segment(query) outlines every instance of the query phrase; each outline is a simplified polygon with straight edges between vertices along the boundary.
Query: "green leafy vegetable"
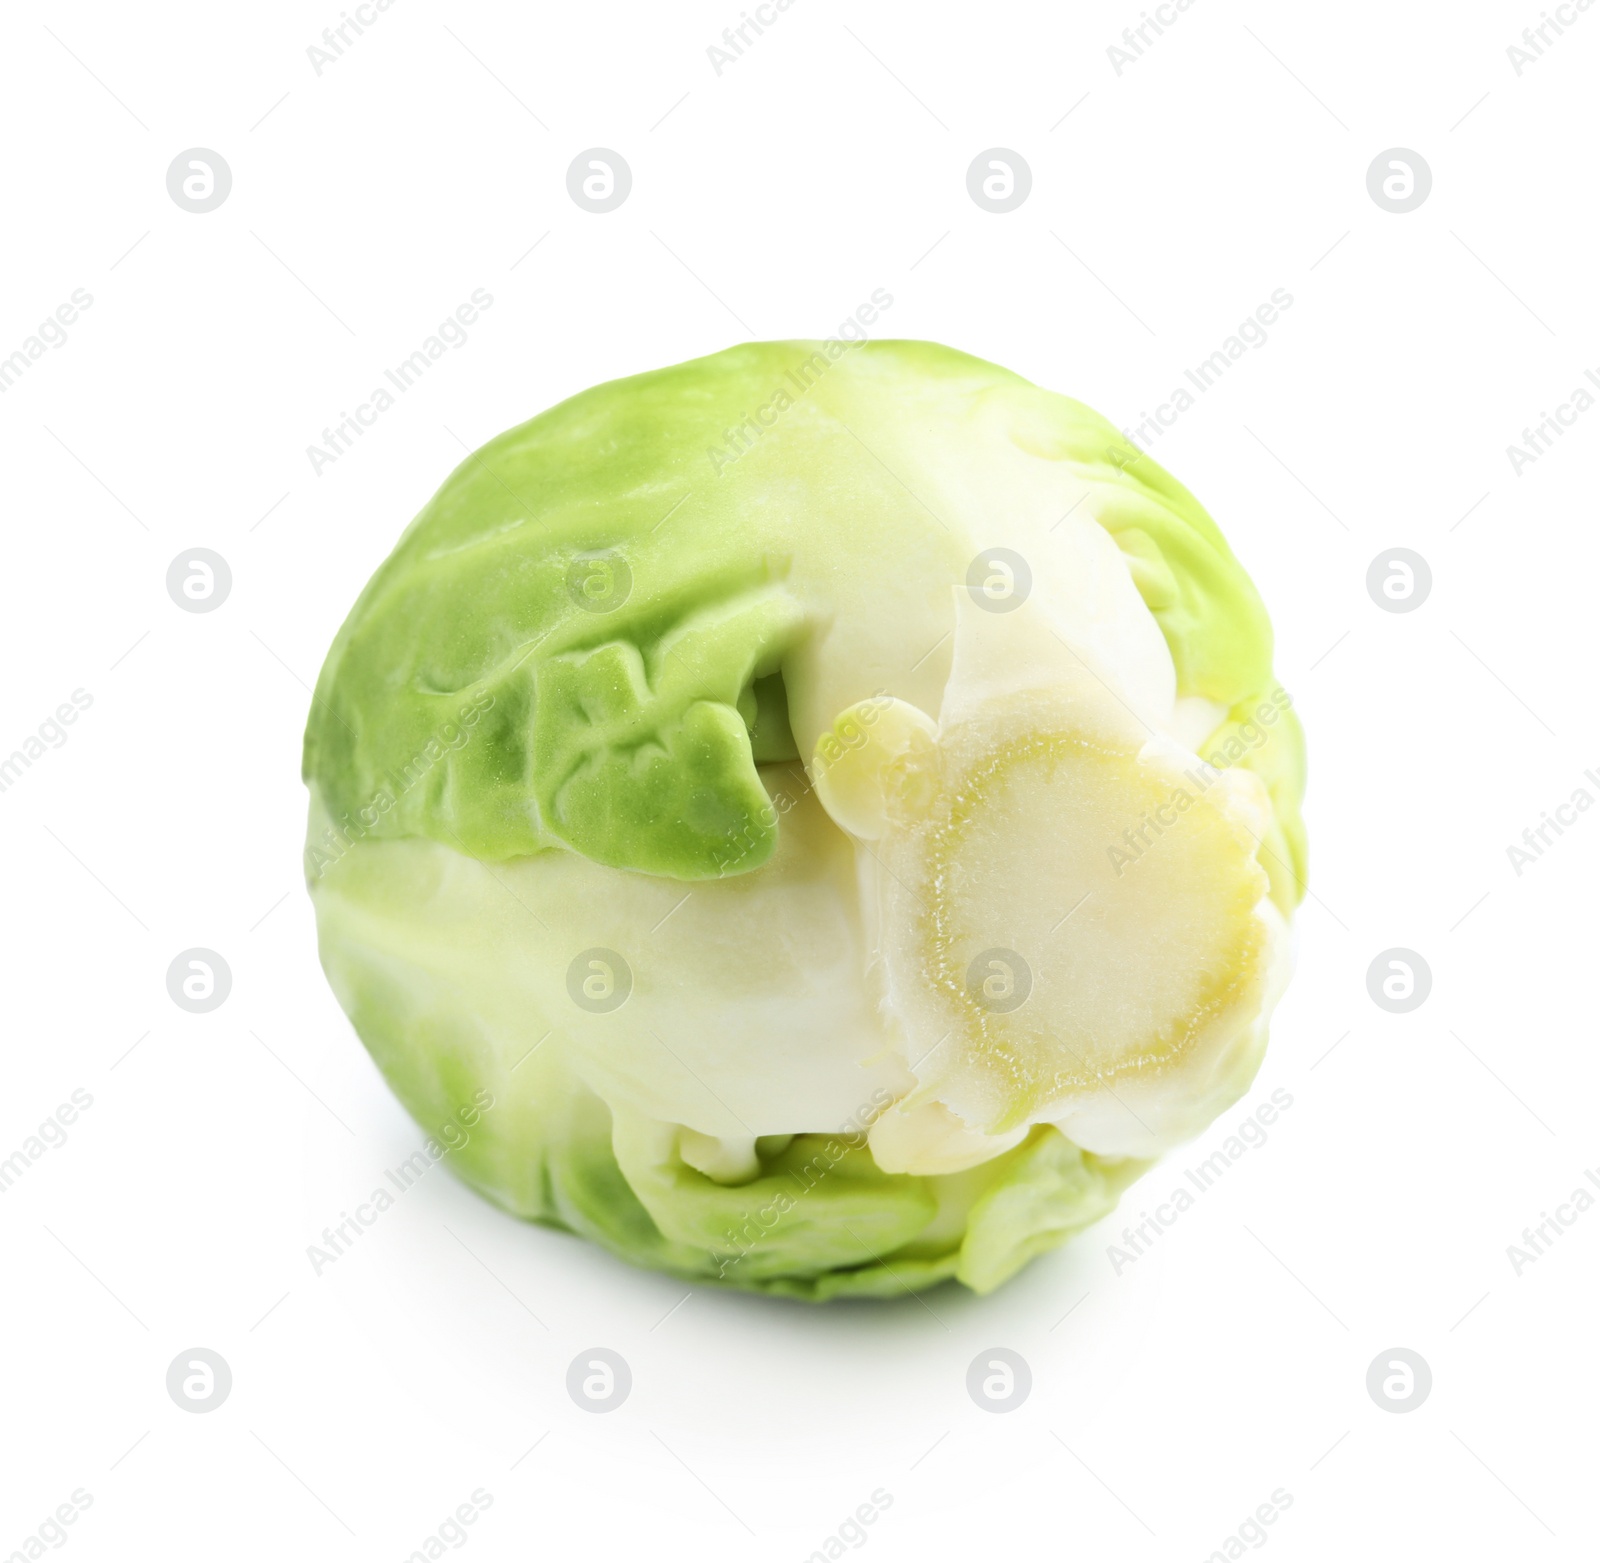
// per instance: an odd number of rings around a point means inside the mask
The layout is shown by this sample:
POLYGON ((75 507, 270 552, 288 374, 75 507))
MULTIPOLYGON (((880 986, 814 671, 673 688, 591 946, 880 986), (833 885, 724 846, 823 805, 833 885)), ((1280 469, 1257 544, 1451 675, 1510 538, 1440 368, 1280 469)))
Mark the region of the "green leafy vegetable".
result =
POLYGON ((329 981, 386 1078, 424 1129, 493 1099, 450 1164, 504 1208, 688 1278, 802 1297, 895 1295, 953 1277, 982 1292, 1108 1209, 1150 1158, 1200 1130, 1250 1085, 1287 971, 1287 920, 1304 889, 1303 742, 1288 696, 1272 678, 1270 626, 1249 580, 1196 500, 1087 407, 932 343, 762 343, 595 388, 492 440, 452 474, 367 586, 328 653, 305 737, 312 799, 307 869, 329 981))

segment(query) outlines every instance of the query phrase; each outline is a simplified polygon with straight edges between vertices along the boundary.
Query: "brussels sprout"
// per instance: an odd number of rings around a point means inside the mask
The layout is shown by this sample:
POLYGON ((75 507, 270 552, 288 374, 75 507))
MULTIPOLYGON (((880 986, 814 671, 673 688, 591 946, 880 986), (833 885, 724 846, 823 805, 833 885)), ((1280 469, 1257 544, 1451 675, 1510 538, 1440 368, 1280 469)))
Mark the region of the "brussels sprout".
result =
POLYGON ((450 1164, 506 1210, 588 1236, 625 1258, 694 1279, 812 1299, 901 1293, 953 1277, 982 1293, 1105 1212, 1154 1155, 1197 1133, 1250 1085, 1288 965, 1287 920, 1304 888, 1303 741, 1287 695, 1272 677, 1269 622, 1252 586, 1198 501, 1087 407, 933 343, 756 344, 595 388, 494 439, 451 474, 362 593, 323 666, 304 743, 312 810, 306 865, 328 978, 371 1054, 418 1123, 475 1122, 450 1164))

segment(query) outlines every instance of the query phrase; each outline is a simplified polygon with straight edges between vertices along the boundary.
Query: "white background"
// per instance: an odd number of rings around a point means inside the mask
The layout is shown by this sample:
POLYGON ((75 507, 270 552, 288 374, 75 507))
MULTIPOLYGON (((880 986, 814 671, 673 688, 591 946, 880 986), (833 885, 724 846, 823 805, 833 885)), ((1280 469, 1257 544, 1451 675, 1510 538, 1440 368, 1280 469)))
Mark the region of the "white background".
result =
POLYGON ((495 1501, 466 1535, 472 1558, 804 1559, 879 1487, 894 1498, 865 1540, 871 1557, 1206 1558, 1280 1487, 1294 1500, 1264 1537, 1272 1557, 1576 1558, 1594 1545, 1592 1412, 1600 1210, 1517 1276, 1505 1250, 1599 1166, 1592 895, 1600 818, 1588 814, 1518 877, 1505 850, 1600 765, 1593 696, 1597 409, 1518 477, 1505 448, 1599 367, 1593 194, 1598 8, 1518 77, 1506 57, 1536 5, 1295 6, 1200 0, 1119 78, 1106 56, 1138 4, 985 5, 958 23, 921 6, 799 0, 720 78, 706 58, 738 4, 545 8, 400 0, 319 77, 306 57, 338 5, 8 6, 0 28, 6 232, 0 356, 81 286, 94 305, 1 399, 0 752, 21 744, 77 688, 94 704, 0 799, 6 924, 0 1158, 78 1088, 95 1103, 0 1199, 0 1556, 81 1486, 95 1501, 65 1534, 74 1558, 402 1560, 478 1487, 495 1501), (363 581, 464 450, 584 386, 756 337, 826 335, 877 287, 894 295, 878 332, 946 341, 1135 423, 1278 287, 1295 300, 1269 335, 1154 448, 1215 513, 1275 614, 1279 666, 1310 736, 1313 894, 1300 917, 1302 964, 1253 1095, 1131 1191, 1120 1213, 985 1301, 951 1289, 898 1304, 799 1306, 685 1287, 504 1215, 437 1173, 319 1278, 304 1250, 419 1142, 324 986, 300 874, 299 738, 319 661, 363 581), (305 450, 478 287, 494 298, 467 341, 320 477, 305 450), (1154 1249, 1116 1275, 1106 1249, 1277 1086, 1294 1107, 1154 1249), (614 1415, 585 1415, 564 1393, 567 1363, 595 1344, 626 1356, 635 1388, 614 1415), (227 1003, 196 1017, 168 1000, 166 966, 190 945, 222 951, 235 976, 227 1003), (180 613, 163 584, 174 555, 203 545, 230 561, 233 593, 216 613, 180 613), (1003 1344, 1032 1364, 1033 1394, 1006 1416, 978 1410, 964 1389, 973 1356, 1003 1344), (634 172, 627 203, 598 217, 568 199, 565 169, 587 147, 615 147, 634 172), (1367 997, 1367 965, 1391 945, 1421 952, 1435 983, 1420 1010, 1387 1015, 1367 997), (214 1413, 187 1415, 165 1393, 167 1363, 193 1345, 226 1357, 234 1389, 214 1413), (1369 562, 1395 545, 1425 556, 1435 584, 1417 612, 1383 613, 1364 588, 1369 562), (1396 1416, 1367 1396, 1367 1364, 1395 1345, 1422 1353, 1434 1375, 1427 1403, 1396 1416), (164 186, 169 162, 198 145, 228 160, 233 192, 209 215, 179 210, 164 186), (967 165, 996 145, 1028 160, 1033 194, 1004 217, 968 199, 967 165), (1432 166, 1431 198, 1400 216, 1368 197, 1368 164, 1398 145, 1432 166))

